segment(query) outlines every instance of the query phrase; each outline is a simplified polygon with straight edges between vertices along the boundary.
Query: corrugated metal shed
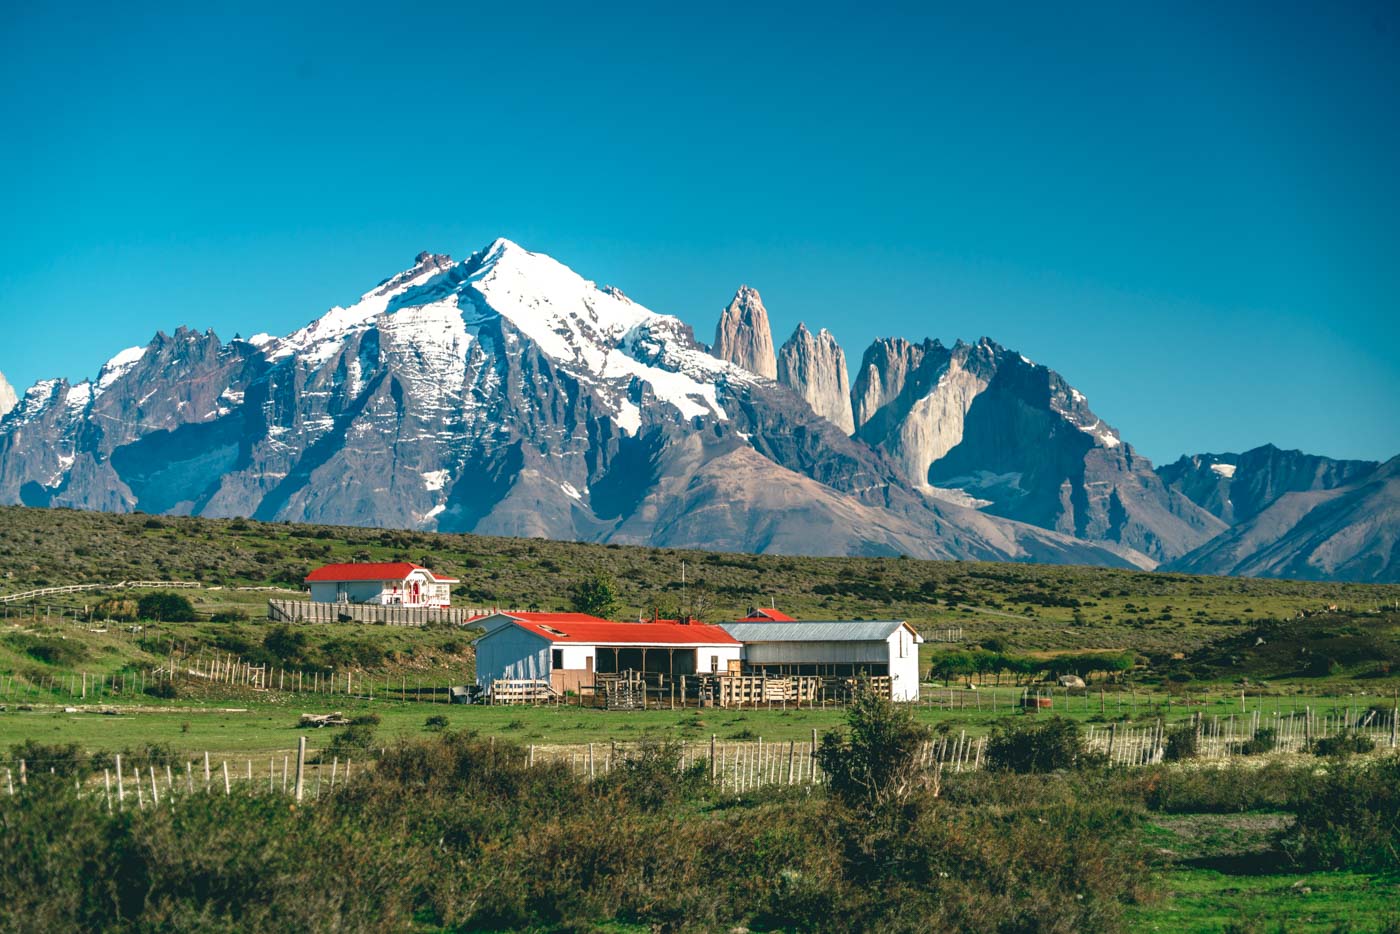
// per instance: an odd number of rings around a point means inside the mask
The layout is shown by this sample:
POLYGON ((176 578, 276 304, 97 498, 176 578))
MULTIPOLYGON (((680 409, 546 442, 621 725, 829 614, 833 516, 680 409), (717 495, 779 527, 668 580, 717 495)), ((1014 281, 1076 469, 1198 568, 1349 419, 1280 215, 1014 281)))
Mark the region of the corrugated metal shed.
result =
POLYGON ((899 620, 887 621, 806 621, 789 623, 775 622, 738 622, 721 624, 721 628, 743 643, 770 642, 883 642, 907 623, 899 620))

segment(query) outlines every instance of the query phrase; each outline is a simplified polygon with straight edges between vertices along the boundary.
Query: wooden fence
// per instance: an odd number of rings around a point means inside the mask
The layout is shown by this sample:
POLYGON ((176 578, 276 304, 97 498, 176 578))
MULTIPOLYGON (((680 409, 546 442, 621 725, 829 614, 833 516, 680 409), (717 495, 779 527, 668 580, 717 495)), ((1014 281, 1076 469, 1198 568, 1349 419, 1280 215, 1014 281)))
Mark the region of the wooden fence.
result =
POLYGON ((359 622, 383 625, 417 627, 434 624, 463 625, 467 620, 497 612, 513 612, 481 607, 410 607, 383 605, 316 602, 272 599, 268 604, 268 619, 272 621, 317 623, 336 622, 359 622))
POLYGON ((200 588, 205 585, 199 582, 177 581, 122 581, 115 583, 88 583, 38 589, 0 596, 0 604, 37 599, 48 596, 88 591, 139 588, 145 589, 156 588, 174 589, 187 588, 200 588))

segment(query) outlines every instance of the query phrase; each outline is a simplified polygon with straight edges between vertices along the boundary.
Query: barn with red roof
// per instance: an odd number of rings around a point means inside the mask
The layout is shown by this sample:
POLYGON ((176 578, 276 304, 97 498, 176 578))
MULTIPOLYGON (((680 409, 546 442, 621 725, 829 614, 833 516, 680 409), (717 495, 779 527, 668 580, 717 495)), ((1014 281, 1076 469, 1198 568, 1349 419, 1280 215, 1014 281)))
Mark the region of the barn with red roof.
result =
POLYGON ((740 665, 742 643, 719 627, 688 621, 613 622, 579 614, 517 613, 499 613, 473 621, 469 625, 486 625, 487 633, 475 640, 477 683, 488 691, 495 680, 515 679, 547 682, 559 694, 594 684, 595 676, 630 671, 673 677, 727 671, 740 665))
POLYGON ((305 579, 310 589, 312 602, 325 603, 444 608, 450 606, 450 589, 457 579, 437 575, 428 569, 409 562, 353 563, 327 565, 311 572, 305 579))

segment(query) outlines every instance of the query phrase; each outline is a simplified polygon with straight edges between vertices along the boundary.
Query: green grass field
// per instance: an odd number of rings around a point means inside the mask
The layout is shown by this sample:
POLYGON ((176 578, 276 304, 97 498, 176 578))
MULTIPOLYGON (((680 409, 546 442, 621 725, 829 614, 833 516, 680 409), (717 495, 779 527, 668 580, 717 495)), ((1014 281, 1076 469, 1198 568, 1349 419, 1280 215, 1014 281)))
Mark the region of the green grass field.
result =
MULTIPOLYGON (((0 609, 0 755, 12 770, 17 745, 74 743, 91 753, 166 748, 177 762, 210 755, 265 775, 305 735, 313 753, 328 748, 339 731, 298 727, 302 712, 378 718, 371 745, 386 746, 448 728, 524 745, 567 747, 658 738, 686 743, 807 741, 844 723, 841 709, 662 709, 612 712, 584 707, 488 707, 447 705, 444 689, 475 677, 471 630, 340 624, 299 625, 280 632, 263 618, 268 597, 294 595, 310 567, 335 560, 414 560, 463 579, 453 601, 551 610, 568 608, 570 586, 597 573, 613 579, 623 617, 654 608, 669 614, 681 610, 680 564, 687 564, 686 607, 711 620, 733 618, 769 600, 799 618, 906 618, 922 629, 962 627, 961 644, 927 643, 920 656, 925 673, 941 653, 992 644, 1026 657, 1108 650, 1134 653, 1138 663, 1116 682, 1071 695, 1042 682, 1029 689, 1053 693, 1054 711, 1085 724, 1139 726, 1203 715, 1208 718, 1390 708, 1400 687, 1400 587, 1204 578, 1098 569, 880 559, 816 559, 723 554, 370 530, 0 508, 0 595, 62 582, 162 579, 203 581, 204 587, 184 591, 206 622, 105 624, 92 611, 103 599, 139 597, 131 590, 74 594, 0 609), (322 693, 253 689, 190 676, 217 658, 267 665, 269 685, 320 685, 322 693), (141 692, 174 665, 175 697, 141 692)), ((1371 874, 1343 872, 1292 874, 1269 847, 1287 815, 1264 813, 1151 815, 1140 832, 1156 857, 1154 896, 1130 910, 1130 929, 1157 931, 1395 931, 1400 880, 1371 874)), ((1015 706, 1026 685, 988 675, 971 691, 963 681, 926 687, 915 717, 938 732, 979 736, 1020 713, 1015 706)))

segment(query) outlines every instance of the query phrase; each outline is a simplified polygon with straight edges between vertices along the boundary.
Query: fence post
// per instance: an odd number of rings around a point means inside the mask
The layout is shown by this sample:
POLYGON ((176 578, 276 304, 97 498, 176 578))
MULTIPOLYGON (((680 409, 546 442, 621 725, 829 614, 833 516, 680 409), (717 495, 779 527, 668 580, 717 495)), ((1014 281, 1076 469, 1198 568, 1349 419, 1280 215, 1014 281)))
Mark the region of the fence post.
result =
POLYGON ((795 741, 790 740, 789 744, 788 767, 787 785, 792 785, 794 781, 795 755, 795 741))
POLYGON ((117 780, 117 793, 119 808, 124 801, 124 782, 121 755, 117 753, 114 764, 117 780))
POLYGON ((716 734, 712 734, 710 743, 709 760, 711 781, 713 782, 716 776, 716 734))
POLYGON ((229 776, 227 759, 222 762, 222 772, 226 796, 227 798, 231 793, 230 776, 229 776))
POLYGON ((298 743, 294 789, 294 800, 299 803, 303 798, 306 739, 305 735, 300 735, 298 739, 298 743))

